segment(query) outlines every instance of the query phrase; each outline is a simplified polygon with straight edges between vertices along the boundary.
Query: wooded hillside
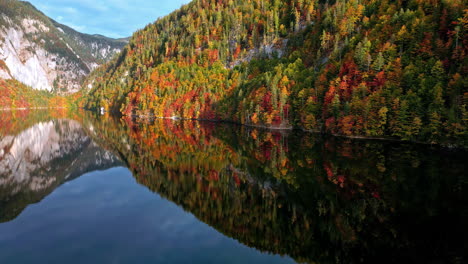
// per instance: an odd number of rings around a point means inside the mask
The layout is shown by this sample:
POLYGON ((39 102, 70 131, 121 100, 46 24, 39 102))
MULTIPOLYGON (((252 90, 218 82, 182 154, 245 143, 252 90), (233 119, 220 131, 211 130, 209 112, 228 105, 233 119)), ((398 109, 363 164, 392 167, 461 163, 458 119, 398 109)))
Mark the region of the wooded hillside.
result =
POLYGON ((467 144, 468 100, 468 70, 467 55, 468 8, 463 0, 410 0, 406 1, 372 0, 346 0, 328 1, 306 0, 271 1, 257 0, 244 1, 196 0, 137 32, 119 57, 94 72, 87 82, 94 87, 86 97, 86 106, 91 109, 101 107, 127 115, 174 116, 189 118, 235 121, 243 124, 273 127, 295 127, 350 136, 385 137, 428 142, 467 144))

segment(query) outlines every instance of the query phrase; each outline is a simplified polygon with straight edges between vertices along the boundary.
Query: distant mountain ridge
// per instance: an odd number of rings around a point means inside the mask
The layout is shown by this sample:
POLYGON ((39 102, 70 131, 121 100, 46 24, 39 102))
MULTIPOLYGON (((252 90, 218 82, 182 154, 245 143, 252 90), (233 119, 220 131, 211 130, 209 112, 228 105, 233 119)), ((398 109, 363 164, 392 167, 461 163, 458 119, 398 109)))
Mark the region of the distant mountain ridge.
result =
POLYGON ((28 2, 12 0, 0 0, 0 79, 15 79, 37 90, 42 90, 68 92, 75 92, 79 90, 84 79, 89 73, 100 65, 108 61, 127 44, 127 39, 113 39, 98 35, 92 35, 80 33, 69 27, 61 24, 48 17, 28 2))

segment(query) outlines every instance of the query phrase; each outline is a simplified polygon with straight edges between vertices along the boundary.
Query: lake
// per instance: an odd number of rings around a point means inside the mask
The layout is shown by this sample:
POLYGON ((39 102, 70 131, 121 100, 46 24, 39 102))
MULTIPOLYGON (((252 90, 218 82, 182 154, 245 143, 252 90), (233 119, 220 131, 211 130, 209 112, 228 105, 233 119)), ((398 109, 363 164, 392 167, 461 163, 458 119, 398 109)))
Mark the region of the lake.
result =
POLYGON ((220 123, 159 119, 151 121, 99 116, 87 112, 39 111, 0 112, 0 263, 410 263, 466 263, 468 248, 468 204, 467 151, 406 143, 346 139, 296 131, 271 131, 220 123))

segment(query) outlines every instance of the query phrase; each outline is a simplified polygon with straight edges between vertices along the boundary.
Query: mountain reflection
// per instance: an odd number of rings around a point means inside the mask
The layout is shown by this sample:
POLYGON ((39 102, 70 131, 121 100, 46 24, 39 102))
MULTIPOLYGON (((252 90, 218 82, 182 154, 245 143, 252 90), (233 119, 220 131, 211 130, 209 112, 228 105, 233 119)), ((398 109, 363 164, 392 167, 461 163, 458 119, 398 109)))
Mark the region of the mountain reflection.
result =
POLYGON ((78 121, 51 116, 47 111, 42 111, 30 113, 26 111, 18 112, 3 112, 0 120, 3 125, 0 129, 0 222, 12 220, 29 204, 37 202, 49 194, 57 187, 66 181, 74 179, 89 171, 108 168, 116 166, 120 163, 113 154, 98 147, 87 135, 78 121))
POLYGON ((336 138, 323 138, 317 135, 294 132, 275 132, 207 122, 160 120, 150 121, 123 120, 104 116, 97 117, 85 113, 72 119, 41 117, 34 125, 18 124, 1 117, 6 132, 0 131, 0 205, 3 221, 15 217, 25 205, 39 200, 65 181, 79 176, 88 171, 118 166, 121 159, 139 183, 178 205, 224 234, 260 251, 291 256, 298 262, 317 263, 429 262, 460 263, 466 260, 468 245, 466 241, 468 213, 465 152, 440 150, 415 145, 372 141, 359 141, 336 138))
POLYGON ((157 120, 153 121, 117 120, 103 117, 98 119, 88 118, 86 127, 93 127, 93 139, 120 156, 127 164, 137 181, 182 207, 219 231, 249 246, 263 251, 291 256, 299 262, 340 263, 421 261, 438 260, 456 263, 465 258, 467 244, 464 238, 467 233, 467 203, 464 153, 436 150, 426 147, 404 144, 358 141, 335 138, 324 139, 312 134, 272 132, 220 124, 187 121, 157 120))

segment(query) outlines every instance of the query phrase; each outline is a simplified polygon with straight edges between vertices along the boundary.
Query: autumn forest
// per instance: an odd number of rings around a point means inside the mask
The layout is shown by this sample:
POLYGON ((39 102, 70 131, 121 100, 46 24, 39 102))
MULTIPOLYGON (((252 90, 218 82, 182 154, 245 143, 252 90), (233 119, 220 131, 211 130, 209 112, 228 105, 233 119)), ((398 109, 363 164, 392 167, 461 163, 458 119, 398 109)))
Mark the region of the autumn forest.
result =
POLYGON ((275 128, 295 128, 338 135, 378 138, 386 138, 433 143, 464 145, 468 143, 467 43, 468 11, 466 4, 462 0, 400 1, 377 0, 321 1, 310 0, 266 1, 262 0, 240 1, 196 0, 178 10, 135 33, 122 53, 112 61, 91 74, 85 84, 93 89, 83 95, 82 106, 89 109, 104 108, 108 111, 129 116, 164 117, 230 121, 247 125, 275 128))
MULTIPOLYGON (((0 0, 0 197, 0 263, 256 263, 260 264, 323 263, 467 263, 468 181, 466 176, 468 141, 468 2, 463 0, 215 0, 148 1, 147 5, 171 5, 168 11, 155 20, 127 38, 111 38, 89 32, 83 34, 50 18, 51 10, 18 0, 0 0)), ((111 12, 112 20, 118 5, 146 8, 145 0, 120 1, 100 0, 98 9, 86 1, 67 1, 66 6, 76 11, 75 17, 86 15, 111 12)), ((135 27, 131 16, 119 19, 135 27)), ((100 23, 110 30, 121 26, 100 23)), ((55 7, 65 5, 42 0, 55 7)))

